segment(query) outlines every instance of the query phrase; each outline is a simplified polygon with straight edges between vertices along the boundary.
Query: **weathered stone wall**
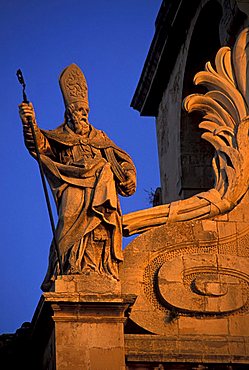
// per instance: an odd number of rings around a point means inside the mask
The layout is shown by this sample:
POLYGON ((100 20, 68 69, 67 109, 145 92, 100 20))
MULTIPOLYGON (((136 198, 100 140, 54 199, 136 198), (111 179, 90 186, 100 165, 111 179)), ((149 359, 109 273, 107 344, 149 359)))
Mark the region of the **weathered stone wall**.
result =
POLYGON ((192 81, 195 74, 204 68, 206 62, 212 60, 220 45, 232 45, 239 31, 246 23, 246 17, 240 13, 235 0, 224 0, 214 1, 202 0, 199 4, 189 27, 186 31, 186 38, 179 49, 179 53, 169 78, 168 83, 160 104, 156 121, 162 193, 162 202, 166 203, 173 200, 186 198, 201 191, 211 188, 213 183, 211 163, 213 152, 211 147, 201 139, 201 133, 198 127, 200 116, 188 116, 181 108, 184 97, 191 93, 198 92, 192 81))
POLYGON ((181 89, 183 82, 183 74, 179 72, 185 67, 187 52, 186 48, 182 45, 176 65, 176 66, 172 72, 167 91, 164 93, 162 101, 159 108, 156 127, 157 128, 158 151, 160 166, 160 174, 162 191, 163 203, 167 202, 169 200, 179 199, 179 195, 181 184, 180 134, 181 102, 181 89))

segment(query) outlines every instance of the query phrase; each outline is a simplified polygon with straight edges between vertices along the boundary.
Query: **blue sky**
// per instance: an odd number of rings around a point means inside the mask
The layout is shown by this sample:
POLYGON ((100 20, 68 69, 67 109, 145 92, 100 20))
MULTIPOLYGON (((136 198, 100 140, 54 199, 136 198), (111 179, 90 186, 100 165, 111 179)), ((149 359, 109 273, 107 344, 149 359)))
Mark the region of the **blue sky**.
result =
MULTIPOLYGON (((155 119, 151 117, 140 117, 139 113, 129 107, 154 33, 154 23, 162 0, 43 0, 9 0, 1 1, 0 24, 0 44, 1 52, 0 65, 1 77, 0 81, 1 121, 1 221, 1 291, 0 314, 0 333, 13 333, 25 321, 31 321, 35 309, 41 295, 40 285, 46 272, 49 248, 52 235, 37 165, 34 159, 30 157, 23 143, 22 129, 18 114, 18 105, 22 99, 21 88, 16 77, 17 68, 22 69, 27 85, 27 96, 34 104, 38 123, 41 128, 50 129, 57 127, 63 121, 64 105, 58 82, 58 77, 63 69, 72 62, 78 64, 85 74, 89 88, 90 113, 89 120, 96 128, 104 130, 114 142, 131 155, 137 168, 138 176, 138 186, 136 194, 132 197, 121 199, 123 214, 150 206, 148 192, 159 185, 159 172, 156 139, 155 119)), ((124 246, 129 242, 125 239, 124 246)))

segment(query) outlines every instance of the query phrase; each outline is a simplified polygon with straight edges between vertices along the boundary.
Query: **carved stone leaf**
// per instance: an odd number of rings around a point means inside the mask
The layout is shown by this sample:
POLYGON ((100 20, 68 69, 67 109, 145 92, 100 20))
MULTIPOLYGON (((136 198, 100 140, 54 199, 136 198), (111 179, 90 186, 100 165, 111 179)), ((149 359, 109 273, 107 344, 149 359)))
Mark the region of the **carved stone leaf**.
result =
POLYGON ((219 135, 220 138, 224 140, 225 143, 232 146, 232 139, 234 135, 234 133, 232 129, 228 127, 221 127, 214 122, 210 121, 202 121, 199 126, 202 129, 206 129, 204 130, 208 131, 214 135, 219 135))
POLYGON ((226 95, 234 104, 236 106, 239 113, 239 119, 241 120, 247 115, 247 111, 244 99, 240 92, 235 88, 231 82, 223 77, 218 75, 216 72, 214 73, 207 71, 203 71, 198 73, 197 73, 194 79, 194 83, 197 85, 201 85, 205 86, 209 90, 216 90, 220 91, 226 95))
POLYGON ((240 34, 237 40, 233 49, 233 54, 232 56, 233 60, 234 74, 236 79, 237 87, 243 96, 245 103, 247 107, 247 113, 248 115, 249 97, 248 75, 249 71, 249 50, 248 45, 249 33, 249 29, 245 28, 240 34))
POLYGON ((235 104, 234 103, 226 94, 221 91, 211 91, 205 94, 209 97, 211 98, 217 102, 228 112, 229 112, 235 123, 238 124, 240 120, 239 113, 235 104))
POLYGON ((223 47, 216 53, 215 63, 217 74, 223 77, 227 80, 234 86, 235 86, 235 82, 231 63, 231 49, 228 47, 223 47))
POLYGON ((204 118, 208 119, 217 123, 222 126, 234 127, 235 123, 231 115, 217 102, 211 97, 207 95, 193 94, 185 98, 184 105, 185 109, 189 112, 196 110, 201 111, 205 114, 204 118))

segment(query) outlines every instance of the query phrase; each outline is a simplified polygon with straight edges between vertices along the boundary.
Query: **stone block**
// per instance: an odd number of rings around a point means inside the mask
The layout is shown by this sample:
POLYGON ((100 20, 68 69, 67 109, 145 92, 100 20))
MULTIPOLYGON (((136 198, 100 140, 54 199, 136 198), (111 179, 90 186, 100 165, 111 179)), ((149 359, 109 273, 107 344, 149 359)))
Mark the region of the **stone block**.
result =
POLYGON ((57 292, 76 292, 76 283, 74 277, 74 275, 64 275, 62 276, 58 276, 54 284, 54 290, 57 292))
POLYGON ((206 336, 205 341, 205 346, 204 357, 217 356, 229 356, 230 354, 229 349, 228 342, 226 337, 210 336, 211 337, 206 336))
POLYGON ((194 335, 227 335, 229 334, 228 323, 228 319, 226 318, 215 319, 211 319, 184 317, 180 317, 178 324, 179 326, 179 334, 182 335, 187 335, 185 334, 194 335))
POLYGON ((206 347, 205 344, 201 339, 200 337, 195 338, 192 336, 191 336, 188 338, 185 337, 178 340, 177 343, 179 354, 183 355, 188 354, 200 355, 202 357, 203 353, 204 355, 206 351, 206 347))
POLYGON ((240 314, 242 315, 236 315, 232 316, 228 319, 229 321, 229 332, 231 336, 245 336, 249 337, 249 314, 243 314, 245 315, 240 314))
POLYGON ((249 220, 249 211, 248 207, 249 201, 248 194, 245 194, 244 198, 242 200, 232 211, 228 213, 228 217, 229 221, 246 222, 248 222, 249 220))
MULTIPOLYGON (((249 357, 249 337, 248 335, 245 339, 244 337, 245 348, 246 356, 249 357)), ((249 363, 249 360, 248 361, 249 363)))
POLYGON ((210 231, 217 232, 217 223, 215 221, 211 220, 203 220, 202 222, 202 226, 204 231, 210 231))
POLYGON ((233 356, 241 356, 245 357, 248 356, 249 352, 247 352, 246 347, 246 345, 244 339, 240 337, 239 338, 233 337, 228 340, 229 353, 233 356))
POLYGON ((217 221, 218 231, 219 235, 219 239, 230 237, 234 235, 236 235, 237 230, 236 227, 236 222, 230 222, 232 221, 227 222, 223 221, 217 221))
POLYGON ((75 292, 87 294, 120 294, 121 292, 121 286, 120 282, 113 278, 110 278, 105 275, 100 275, 96 273, 93 273, 89 275, 82 274, 80 275, 66 275, 60 276, 56 279, 55 284, 55 292, 71 293, 75 292))
POLYGON ((215 219, 212 220, 217 221, 228 221, 228 214, 226 213, 227 214, 219 215, 213 218, 215 219))

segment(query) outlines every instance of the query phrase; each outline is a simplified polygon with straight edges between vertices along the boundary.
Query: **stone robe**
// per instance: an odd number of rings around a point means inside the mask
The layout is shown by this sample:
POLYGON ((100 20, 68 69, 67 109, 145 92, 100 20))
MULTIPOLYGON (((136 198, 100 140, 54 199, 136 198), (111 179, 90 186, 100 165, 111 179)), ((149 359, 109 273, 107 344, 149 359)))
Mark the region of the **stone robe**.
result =
MULTIPOLYGON (((97 272, 118 279, 118 263, 123 260, 122 247, 122 227, 121 212, 117 193, 126 196, 131 195, 128 190, 118 185, 121 181, 135 175, 135 167, 129 155, 114 144, 103 131, 98 130, 90 125, 90 133, 87 138, 72 131, 66 123, 56 129, 48 131, 40 130, 37 136, 39 149, 44 170, 56 202, 58 214, 58 221, 56 229, 56 236, 62 259, 64 274, 85 273, 97 272)), ((44 291, 48 290, 52 281, 56 278, 58 267, 58 260, 53 242, 50 251, 48 271, 42 285, 44 291)), ((31 154, 35 156, 33 151, 29 148, 31 154)))

